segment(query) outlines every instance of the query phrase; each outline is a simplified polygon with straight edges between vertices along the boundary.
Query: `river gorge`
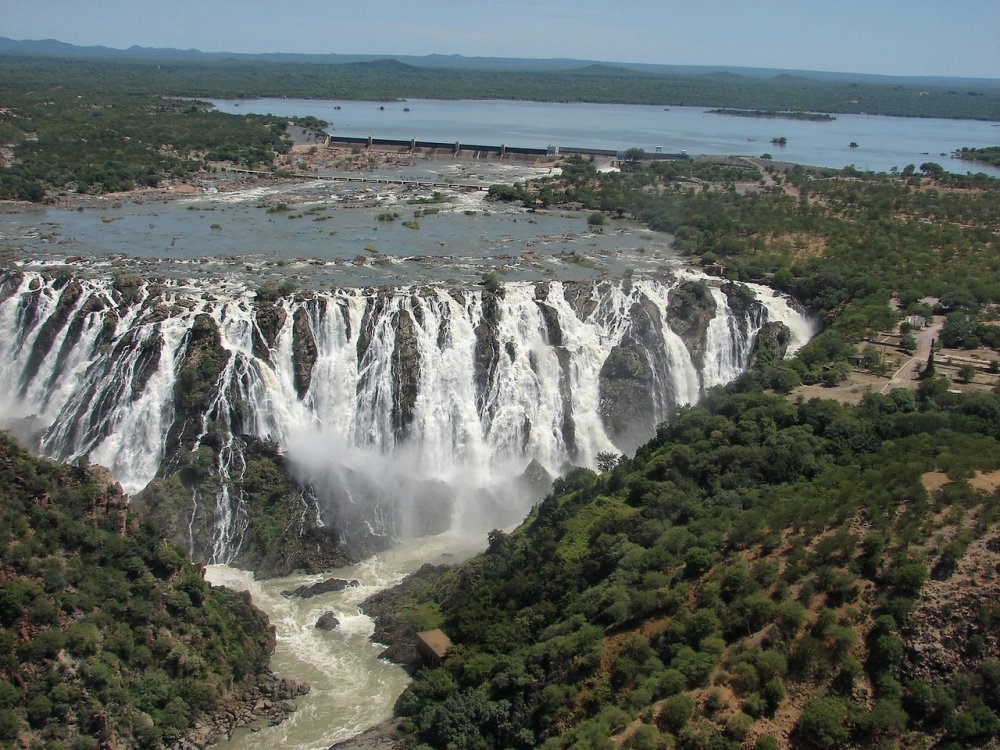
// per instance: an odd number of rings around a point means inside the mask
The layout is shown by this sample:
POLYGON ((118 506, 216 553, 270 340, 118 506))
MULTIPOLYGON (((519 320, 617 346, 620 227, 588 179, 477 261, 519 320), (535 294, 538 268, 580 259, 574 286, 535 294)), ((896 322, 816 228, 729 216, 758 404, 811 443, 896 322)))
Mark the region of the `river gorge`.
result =
POLYGON ((457 190, 435 196, 404 188, 362 192, 334 181, 307 186, 229 187, 197 197, 110 205, 105 202, 6 214, 0 224, 16 263, 0 277, 0 373, 9 390, 0 412, 3 425, 38 452, 60 460, 107 464, 139 509, 156 519, 216 583, 250 590, 277 627, 276 671, 313 683, 314 695, 299 700, 301 711, 283 726, 242 733, 231 747, 324 747, 386 717, 407 680, 404 671, 379 660, 370 620, 356 611, 365 596, 398 581, 425 561, 460 560, 483 546, 487 530, 515 526, 558 476, 574 466, 597 468, 601 456, 633 452, 675 408, 695 402, 706 388, 732 381, 748 366, 761 339, 788 354, 810 339, 813 323, 787 299, 762 286, 724 281, 690 268, 671 250, 671 239, 618 220, 595 232, 573 211, 534 212, 488 203, 483 190, 457 190), (280 591, 332 573, 359 581, 358 587, 304 603, 282 597, 280 591), (341 623, 333 633, 314 629, 322 610, 334 612, 341 623), (415 230, 396 221, 405 210, 420 220, 415 230))

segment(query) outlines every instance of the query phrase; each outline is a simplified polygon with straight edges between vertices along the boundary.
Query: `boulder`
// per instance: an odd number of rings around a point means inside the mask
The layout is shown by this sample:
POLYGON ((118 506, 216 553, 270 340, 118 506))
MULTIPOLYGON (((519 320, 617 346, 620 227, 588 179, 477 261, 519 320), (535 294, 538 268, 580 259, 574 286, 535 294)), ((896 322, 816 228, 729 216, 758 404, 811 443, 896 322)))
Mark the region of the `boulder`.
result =
POLYGON ((293 590, 286 590, 281 592, 283 596, 287 597, 310 598, 317 595, 340 591, 349 587, 356 587, 360 585, 358 581, 335 578, 331 578, 311 585, 302 585, 293 590))
POLYGON ((315 625, 316 629, 327 630, 327 631, 336 629, 341 624, 339 620, 332 611, 326 611, 320 616, 315 625))

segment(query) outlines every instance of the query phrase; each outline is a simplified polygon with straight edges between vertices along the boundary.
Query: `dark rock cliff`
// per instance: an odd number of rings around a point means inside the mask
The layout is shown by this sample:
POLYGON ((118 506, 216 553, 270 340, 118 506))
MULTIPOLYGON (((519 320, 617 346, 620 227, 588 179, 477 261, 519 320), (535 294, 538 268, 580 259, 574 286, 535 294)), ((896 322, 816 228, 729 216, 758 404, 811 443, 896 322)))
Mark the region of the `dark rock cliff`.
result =
POLYGON ((394 315, 395 329, 395 343, 391 360, 391 371, 393 387, 392 414, 392 422, 397 441, 404 440, 408 437, 410 425, 413 419, 419 384, 420 372, 420 361, 415 332, 415 323, 411 313, 404 309, 394 315))
POLYGON ((697 369, 701 371, 704 358, 708 326, 717 312, 715 300, 703 281, 699 281, 682 282, 670 292, 666 315, 669 326, 683 341, 697 369))
POLYGON ((283 326, 287 317, 287 313, 283 307, 270 303, 262 303, 257 306, 255 313, 255 321, 256 325, 253 332, 253 354, 260 359, 266 361, 270 359, 270 352, 274 348, 278 334, 283 326))
POLYGON ((306 309, 300 306, 293 315, 293 344, 292 348, 294 379, 296 391, 300 399, 304 398, 310 387, 313 369, 317 360, 318 350, 309 322, 309 317, 306 309))
POLYGON ((673 395, 664 384, 657 383, 650 358, 665 358, 661 343, 662 339, 660 315, 654 304, 648 302, 634 305, 631 311, 632 326, 620 343, 612 349, 600 372, 600 414, 609 437, 624 452, 630 452, 648 439, 655 429, 657 406, 655 400, 657 393, 672 402, 673 395))

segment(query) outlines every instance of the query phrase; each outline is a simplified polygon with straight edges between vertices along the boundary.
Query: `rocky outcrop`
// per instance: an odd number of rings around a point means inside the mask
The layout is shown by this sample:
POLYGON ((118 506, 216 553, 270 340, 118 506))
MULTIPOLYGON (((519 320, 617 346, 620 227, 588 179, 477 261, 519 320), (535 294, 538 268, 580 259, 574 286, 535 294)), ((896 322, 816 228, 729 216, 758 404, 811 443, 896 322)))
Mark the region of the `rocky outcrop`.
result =
POLYGON ((419 389, 420 367, 420 359, 415 332, 415 322, 410 312, 404 309, 399 311, 394 315, 395 337, 394 346, 391 362, 391 371, 393 387, 392 416, 392 423, 397 442, 405 439, 409 434, 409 429, 412 422, 419 389))
POLYGON ((758 328, 767 319, 767 311, 757 298, 756 293, 744 285, 732 282, 723 283, 720 289, 726 297, 736 325, 743 336, 747 336, 749 326, 751 322, 758 328))
POLYGON ((570 388, 571 355, 563 346, 563 333, 557 311, 547 302, 550 286, 546 283, 540 283, 535 286, 537 307, 544 323, 547 342, 553 347, 560 365, 560 393, 563 410, 561 432, 571 461, 576 459, 578 451, 570 388))
POLYGON ((503 293, 502 289, 497 292, 484 291, 482 299, 482 319, 475 329, 474 374, 477 403, 477 410, 481 413, 487 411, 490 418, 494 417, 493 410, 485 408, 491 382, 495 376, 496 364, 500 349, 497 326, 500 316, 497 300, 503 293))
MULTIPOLYGON (((296 571, 314 573, 340 566, 359 557, 349 554, 344 545, 341 530, 331 526, 316 526, 312 518, 302 518, 302 505, 295 493, 288 493, 281 500, 281 515, 287 528, 295 531, 277 542, 266 539, 253 528, 249 529, 247 542, 233 563, 253 570, 258 578, 268 578, 288 575, 296 571)), ((262 525, 259 511, 252 516, 251 523, 262 525)))
POLYGON ((785 324, 778 322, 770 322, 761 327, 754 342, 751 352, 749 368, 754 369, 758 364, 765 365, 774 365, 785 357, 791 338, 791 333, 785 324))
POLYGON ((292 348, 294 383, 297 394, 300 399, 304 398, 310 387, 313 369, 317 361, 318 351, 314 337, 310 326, 308 313, 303 306, 295 310, 293 317, 293 335, 292 348))
POLYGON ((449 566, 444 565, 436 566, 428 563, 412 574, 408 576, 398 585, 375 594, 364 601, 360 609, 375 620, 375 631, 371 638, 375 643, 385 644, 386 648, 380 656, 405 666, 414 667, 418 661, 416 642, 416 628, 404 615, 404 605, 412 603, 419 593, 437 579, 449 566))
POLYGON ((329 750, 401 750, 403 746, 402 742, 394 738, 399 724, 399 719, 391 719, 375 726, 350 739, 335 743, 329 750))
POLYGON ((86 467, 87 476, 94 486, 88 517, 92 519, 108 518, 117 532, 122 535, 125 531, 129 507, 129 498, 124 492, 120 483, 114 481, 111 470, 106 467, 94 464, 86 467))
POLYGON ((563 345, 563 334, 561 328, 557 311, 546 300, 548 295, 549 287, 547 284, 539 284, 535 286, 536 296, 536 304, 545 326, 546 337, 547 341, 550 345, 558 347, 563 345))
POLYGON ((286 597, 310 598, 322 594, 341 591, 349 587, 356 587, 360 585, 357 580, 350 580, 335 578, 331 578, 314 584, 300 586, 295 589, 282 591, 282 595, 286 597))
POLYGON ((22 394, 25 392, 37 373, 38 369, 49 353, 58 335, 68 323, 75 307, 83 292, 81 284, 77 280, 73 280, 67 286, 57 301, 55 309, 42 325, 34 342, 28 359, 25 365, 21 388, 22 394))
POLYGON ((184 448, 190 450, 202 429, 202 416, 207 413, 215 393, 215 384, 232 354, 222 346, 221 339, 216 323, 208 314, 200 313, 194 317, 187 335, 187 341, 174 386, 174 422, 169 431, 166 444, 168 453, 184 448))
POLYGON ((606 284, 599 284, 595 287, 589 282, 568 282, 563 285, 563 297, 580 319, 585 319, 597 309, 597 299, 602 291, 602 286, 606 290, 606 284))
POLYGON ((24 280, 24 274, 19 271, 9 271, 3 268, 3 273, 0 273, 0 306, 15 294, 20 287, 24 280))
POLYGON ((170 750, 199 750, 229 737, 234 730, 245 727, 255 731, 265 726, 275 726, 283 721, 296 710, 294 699, 311 691, 308 684, 265 673, 258 676, 255 681, 237 690, 210 716, 198 721, 183 739, 173 744, 170 750))
POLYGON ((258 304, 255 313, 255 325, 252 337, 253 356, 265 361, 270 360, 270 352, 274 348, 278 334, 285 323, 287 314, 283 307, 270 303, 258 304))
POLYGON ((149 380, 159 367, 163 344, 162 336, 158 329, 150 337, 134 342, 139 352, 133 372, 130 384, 132 401, 136 400, 142 395, 149 380))
POLYGON ((106 306, 95 296, 89 296, 79 308, 68 326, 58 353, 54 367, 54 371, 61 371, 73 351, 77 346, 81 335, 91 315, 102 311, 106 306))
MULTIPOLYGON (((343 565, 347 560, 338 526, 331 523, 320 523, 318 502, 308 487, 302 487, 294 479, 284 457, 274 445, 243 435, 235 449, 239 456, 241 470, 232 473, 225 488, 230 501, 247 522, 240 536, 230 541, 239 551, 231 563, 253 570, 260 577, 273 577, 299 571, 314 573, 343 565)), ((166 536, 185 550, 193 561, 206 564, 211 558, 214 545, 215 520, 213 516, 218 494, 223 491, 222 480, 216 473, 220 450, 231 449, 208 444, 207 438, 196 451, 180 451, 170 471, 161 475, 133 498, 134 505, 159 524, 166 536)))
POLYGON ((537 459, 532 459, 520 476, 517 481, 528 492, 530 497, 534 500, 541 500, 550 492, 554 481, 553 477, 537 459))
POLYGON ((927 581, 922 587, 915 608, 907 619, 908 624, 904 633, 907 652, 903 672, 908 678, 921 680, 929 684, 948 682, 957 675, 975 672, 984 655, 1000 654, 1000 631, 990 625, 984 613, 996 608, 1000 593, 1000 525, 994 524, 986 534, 970 544, 960 558, 944 572, 937 571, 936 579, 927 581), (977 649, 969 649, 969 643, 980 643, 977 649))
POLYGON ((669 326, 683 341, 697 369, 701 372, 704 357, 708 327, 716 312, 715 300, 705 283, 700 281, 689 281, 680 283, 670 291, 666 315, 669 326))
POLYGON ((622 452, 630 453, 653 434, 657 410, 656 396, 672 400, 674 394, 665 392, 665 387, 657 383, 650 357, 665 357, 661 344, 660 315, 654 304, 647 302, 633 306, 630 312, 632 326, 620 343, 612 349, 600 372, 600 398, 599 411, 607 434, 622 452))

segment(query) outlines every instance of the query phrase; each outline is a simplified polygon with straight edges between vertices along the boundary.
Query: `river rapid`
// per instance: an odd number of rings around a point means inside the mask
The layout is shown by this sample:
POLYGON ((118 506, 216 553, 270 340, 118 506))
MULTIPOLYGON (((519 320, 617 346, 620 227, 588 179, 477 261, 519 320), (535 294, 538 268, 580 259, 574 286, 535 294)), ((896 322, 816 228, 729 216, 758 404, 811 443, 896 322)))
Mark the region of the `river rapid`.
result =
POLYGON ((362 601, 373 594, 396 584, 425 563, 457 563, 485 548, 485 535, 453 532, 411 540, 355 565, 316 575, 299 575, 258 581, 250 572, 223 565, 207 566, 206 578, 212 583, 240 591, 249 591, 256 606, 266 612, 276 630, 277 643, 270 667, 278 674, 310 683, 311 693, 296 700, 298 710, 278 726, 238 730, 230 740, 213 746, 221 750, 273 750, 277 748, 295 748, 299 750, 324 750, 337 741, 351 737, 391 716, 393 704, 410 679, 402 668, 377 657, 383 648, 369 640, 374 630, 374 622, 358 610, 362 601), (306 599, 281 596, 281 592, 305 584, 311 584, 332 577, 358 581, 359 586, 306 599), (331 610, 340 622, 336 630, 326 631, 315 628, 316 619, 331 610))

